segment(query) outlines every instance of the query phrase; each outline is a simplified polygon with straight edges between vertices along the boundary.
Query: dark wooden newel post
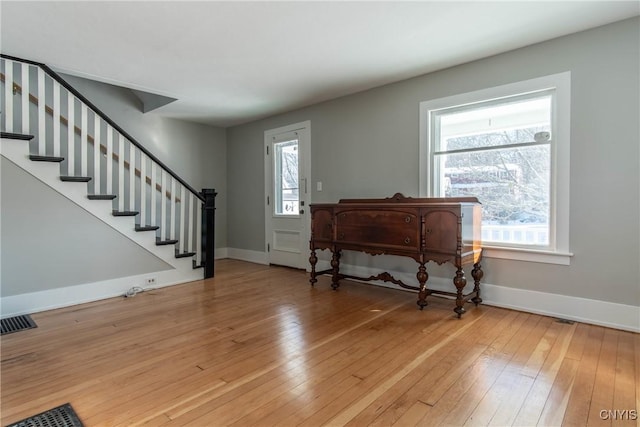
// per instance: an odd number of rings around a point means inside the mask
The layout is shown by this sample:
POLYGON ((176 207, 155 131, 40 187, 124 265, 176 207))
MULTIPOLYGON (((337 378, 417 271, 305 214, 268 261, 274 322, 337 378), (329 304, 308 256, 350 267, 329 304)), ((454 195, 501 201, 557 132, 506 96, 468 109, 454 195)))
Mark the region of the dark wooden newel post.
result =
POLYGON ((204 279, 214 277, 214 263, 215 241, 215 199, 217 195, 214 189, 203 189, 201 194, 205 197, 205 201, 202 207, 202 261, 204 265, 204 279))

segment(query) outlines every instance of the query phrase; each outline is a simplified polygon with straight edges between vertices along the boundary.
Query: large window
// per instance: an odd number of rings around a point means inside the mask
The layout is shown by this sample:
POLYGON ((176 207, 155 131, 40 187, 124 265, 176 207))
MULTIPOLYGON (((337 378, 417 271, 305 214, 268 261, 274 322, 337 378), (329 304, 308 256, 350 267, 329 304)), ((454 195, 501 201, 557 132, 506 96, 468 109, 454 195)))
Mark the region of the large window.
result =
POLYGON ((554 90, 489 101, 471 105, 453 107, 431 112, 431 123, 433 146, 432 156, 434 195, 441 197, 477 196, 483 204, 483 242, 501 245, 549 247, 550 222, 551 110, 554 90))
MULTIPOLYGON (((423 195, 435 197, 453 197, 476 196, 483 204, 482 239, 484 245, 496 249, 492 252, 506 258, 531 259, 522 252, 536 252, 546 254, 568 254, 568 73, 467 94, 421 103, 422 145, 421 184, 423 195), (516 256, 508 255, 515 250, 521 252, 516 256)), ((544 259, 550 262, 568 263, 564 261, 544 259)))

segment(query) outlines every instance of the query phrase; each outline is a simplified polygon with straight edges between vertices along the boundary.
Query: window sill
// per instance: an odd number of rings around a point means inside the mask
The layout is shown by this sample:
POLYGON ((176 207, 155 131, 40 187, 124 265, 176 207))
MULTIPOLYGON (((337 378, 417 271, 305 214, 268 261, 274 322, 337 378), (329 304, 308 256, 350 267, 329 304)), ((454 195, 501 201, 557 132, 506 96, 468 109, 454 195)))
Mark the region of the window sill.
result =
POLYGON ((505 259, 541 263, 563 265, 570 265, 571 257, 573 257, 573 253, 530 249, 510 248, 491 246, 483 246, 483 257, 486 258, 505 259))

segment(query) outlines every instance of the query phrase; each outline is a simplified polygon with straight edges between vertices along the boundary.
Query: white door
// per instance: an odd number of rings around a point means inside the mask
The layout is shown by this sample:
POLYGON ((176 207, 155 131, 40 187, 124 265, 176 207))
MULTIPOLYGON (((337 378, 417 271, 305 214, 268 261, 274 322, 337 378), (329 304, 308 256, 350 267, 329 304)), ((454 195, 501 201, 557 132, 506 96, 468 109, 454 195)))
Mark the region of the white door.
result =
POLYGON ((308 268, 310 219, 308 206, 310 199, 310 121, 265 131, 265 144, 266 240, 267 261, 271 264, 281 265, 304 269, 308 268))

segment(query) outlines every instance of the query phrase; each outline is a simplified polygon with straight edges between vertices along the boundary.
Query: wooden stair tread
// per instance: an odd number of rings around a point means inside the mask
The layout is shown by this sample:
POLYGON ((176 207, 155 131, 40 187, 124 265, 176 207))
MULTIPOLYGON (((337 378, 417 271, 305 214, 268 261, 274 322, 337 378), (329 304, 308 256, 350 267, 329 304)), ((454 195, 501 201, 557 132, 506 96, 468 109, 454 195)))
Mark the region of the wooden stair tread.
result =
POLYGON ((187 252, 181 253, 176 250, 175 255, 176 258, 182 258, 191 257, 197 254, 194 252, 187 252))
POLYGON ((87 182, 91 181, 92 177, 72 176, 61 176, 60 179, 65 182, 87 182))
POLYGON ((63 158, 65 157, 53 156, 29 155, 29 159, 33 161, 48 162, 61 162, 65 159, 63 158))
POLYGON ((113 210, 112 213, 113 216, 135 216, 139 214, 139 212, 137 211, 121 211, 113 210))
POLYGON ((135 231, 139 232, 146 231, 154 231, 159 229, 159 226, 141 226, 138 224, 136 224, 135 229, 135 231))
POLYGON ((156 241, 156 245, 160 246, 165 245, 169 245, 178 243, 178 240, 174 239, 162 240, 159 239, 161 238, 157 238, 156 241))
POLYGON ((20 134, 16 133, 4 132, 0 132, 0 137, 4 138, 13 139, 24 140, 28 141, 34 138, 34 135, 20 134))
POLYGON ((114 194, 94 194, 86 196, 91 200, 112 200, 116 198, 117 196, 114 194))

